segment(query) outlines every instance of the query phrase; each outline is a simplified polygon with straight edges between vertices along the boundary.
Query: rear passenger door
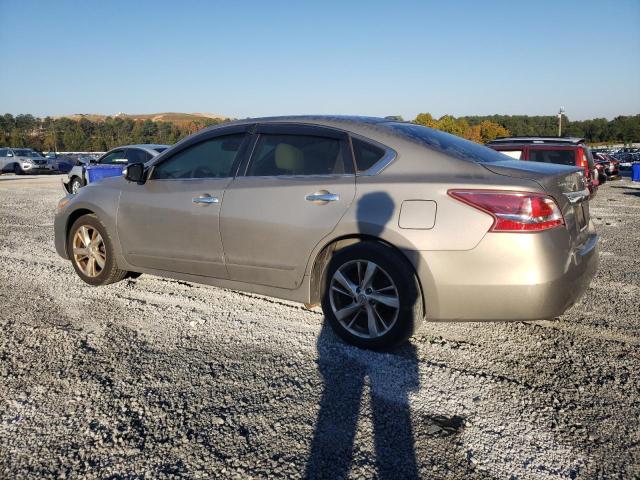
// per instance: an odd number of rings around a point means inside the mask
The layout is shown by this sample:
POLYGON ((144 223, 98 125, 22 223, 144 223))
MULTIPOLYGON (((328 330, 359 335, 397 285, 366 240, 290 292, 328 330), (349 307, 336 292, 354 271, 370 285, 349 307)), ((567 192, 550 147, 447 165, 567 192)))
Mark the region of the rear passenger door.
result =
POLYGON ((309 256, 316 245, 333 230, 352 202, 355 195, 355 178, 352 155, 348 146, 348 136, 343 132, 323 127, 292 125, 260 125, 254 137, 253 152, 250 159, 226 190, 221 213, 221 231, 227 268, 231 280, 291 289, 298 287, 302 281, 309 256))

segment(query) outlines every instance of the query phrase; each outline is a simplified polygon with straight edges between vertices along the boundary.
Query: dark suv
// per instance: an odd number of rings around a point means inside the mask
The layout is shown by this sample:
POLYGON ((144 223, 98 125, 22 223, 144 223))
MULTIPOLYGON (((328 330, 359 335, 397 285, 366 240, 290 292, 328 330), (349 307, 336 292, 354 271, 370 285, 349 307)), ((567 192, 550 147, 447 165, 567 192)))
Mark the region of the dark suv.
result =
POLYGON ((487 143, 488 147, 514 158, 522 160, 569 165, 575 165, 583 170, 586 183, 592 195, 596 193, 599 182, 594 159, 583 138, 545 137, 502 137, 487 143))

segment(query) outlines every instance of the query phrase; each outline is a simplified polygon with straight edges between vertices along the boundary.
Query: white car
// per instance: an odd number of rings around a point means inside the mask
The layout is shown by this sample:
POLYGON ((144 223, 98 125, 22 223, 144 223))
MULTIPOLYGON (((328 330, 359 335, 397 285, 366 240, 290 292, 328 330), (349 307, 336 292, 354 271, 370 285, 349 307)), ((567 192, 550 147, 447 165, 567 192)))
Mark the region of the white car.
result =
POLYGON ((0 172, 13 172, 17 175, 22 175, 28 173, 50 173, 55 171, 55 165, 51 160, 44 157, 39 153, 29 148, 14 148, 6 147, 0 149, 0 172))

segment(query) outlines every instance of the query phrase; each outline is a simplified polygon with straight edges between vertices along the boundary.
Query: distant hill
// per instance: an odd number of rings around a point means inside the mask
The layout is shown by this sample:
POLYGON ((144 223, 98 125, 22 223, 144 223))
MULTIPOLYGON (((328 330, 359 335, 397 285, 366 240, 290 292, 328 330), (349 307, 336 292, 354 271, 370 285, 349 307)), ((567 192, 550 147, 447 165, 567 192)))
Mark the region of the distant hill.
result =
POLYGON ((114 115, 92 114, 76 114, 60 116, 54 118, 68 118, 76 120, 85 119, 92 121, 102 121, 108 117, 129 118, 133 120, 144 120, 163 121, 175 123, 186 123, 197 120, 209 119, 222 120, 228 117, 211 113, 188 113, 166 112, 165 113, 135 114, 118 113, 114 115))

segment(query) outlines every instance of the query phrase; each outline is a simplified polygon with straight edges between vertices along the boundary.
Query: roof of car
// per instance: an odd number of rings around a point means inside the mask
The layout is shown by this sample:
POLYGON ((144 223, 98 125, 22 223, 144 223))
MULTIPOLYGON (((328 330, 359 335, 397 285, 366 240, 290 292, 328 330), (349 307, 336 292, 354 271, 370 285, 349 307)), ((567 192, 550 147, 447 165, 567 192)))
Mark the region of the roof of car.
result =
POLYGON ((287 116, 278 116, 249 118, 236 120, 211 126, 200 131, 199 133, 228 127, 236 125, 288 123, 325 127, 338 129, 358 134, 372 133, 373 130, 383 133, 394 135, 399 134, 390 127, 405 123, 410 125, 410 122, 403 122, 396 119, 365 116, 337 115, 291 115, 287 116))
POLYGON ((116 147, 114 148, 136 148, 147 149, 151 149, 155 150, 157 148, 167 148, 171 145, 157 144, 133 144, 129 145, 125 145, 116 147))
POLYGON ((487 143, 487 145, 514 144, 568 144, 577 145, 585 142, 585 138, 575 137, 560 137, 538 136, 513 136, 511 137, 499 137, 492 141, 487 143))
POLYGON ((366 116, 338 115, 290 115, 286 116, 281 116, 259 117, 242 119, 231 122, 217 125, 222 126, 236 124, 259 123, 303 123, 320 125, 349 124, 357 123, 375 125, 385 123, 398 123, 398 120, 386 118, 366 116))

